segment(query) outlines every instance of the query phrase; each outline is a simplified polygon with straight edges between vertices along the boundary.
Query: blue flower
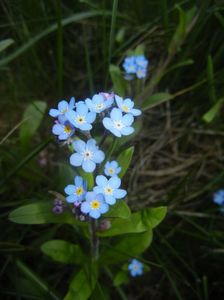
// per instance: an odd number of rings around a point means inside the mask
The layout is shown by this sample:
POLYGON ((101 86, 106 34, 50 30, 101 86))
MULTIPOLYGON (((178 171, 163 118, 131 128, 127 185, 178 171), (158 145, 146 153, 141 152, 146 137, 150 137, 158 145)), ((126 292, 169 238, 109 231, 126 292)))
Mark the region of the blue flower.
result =
POLYGON ((113 93, 100 92, 99 94, 103 96, 106 103, 107 103, 107 107, 109 107, 113 104, 114 100, 114 93, 112 92, 113 93))
POLYGON ((124 198, 127 194, 128 193, 124 190, 119 188, 121 184, 121 179, 116 176, 114 176, 109 179, 102 175, 98 175, 96 178, 96 182, 97 186, 94 187, 94 192, 98 194, 103 194, 105 198, 105 202, 111 205, 115 204, 116 203, 116 199, 119 199, 124 198))
POLYGON ((109 98, 107 99, 109 100, 105 101, 105 97, 101 94, 97 94, 93 96, 92 100, 90 99, 89 98, 85 100, 85 102, 87 106, 91 112, 100 113, 111 106, 114 100, 113 98, 109 98))
POLYGON ((120 137, 123 135, 129 135, 133 133, 134 132, 134 128, 130 126, 133 123, 134 119, 132 115, 130 114, 125 114, 123 117, 121 109, 117 108, 113 108, 110 114, 110 118, 106 117, 103 119, 103 123, 104 127, 114 134, 115 136, 120 137))
POLYGON ((66 201, 70 203, 75 203, 83 201, 86 194, 87 188, 87 183, 82 177, 78 176, 77 175, 74 179, 74 185, 67 185, 64 190, 65 192, 68 196, 66 197, 66 201))
MULTIPOLYGON (((75 105, 75 98, 73 97, 71 98, 69 104, 67 101, 63 100, 58 103, 58 109, 50 109, 49 114, 49 115, 53 117, 57 117, 61 116, 65 117, 65 113, 69 112, 68 111, 73 109, 75 105)), ((65 118, 64 119, 65 121, 65 118)))
POLYGON ((217 204, 222 206, 223 204, 224 206, 224 189, 222 189, 218 191, 214 194, 213 198, 213 202, 217 204))
POLYGON ((143 274, 143 264, 139 261, 135 259, 132 259, 131 263, 129 264, 128 269, 129 270, 132 277, 134 277, 139 276, 143 274))
POLYGON ((105 203, 104 198, 102 194, 98 194, 94 192, 87 192, 86 197, 86 201, 82 202, 81 207, 81 212, 85 214, 89 214, 89 216, 95 219, 98 219, 101 215, 102 214, 106 213, 109 209, 109 208, 108 204, 105 203))
POLYGON ((63 122, 65 123, 61 123, 57 122, 52 128, 52 130, 53 134, 57 135, 59 140, 65 140, 72 136, 75 130, 73 126, 67 121, 63 122))
POLYGON ((109 177, 115 176, 120 173, 121 169, 121 168, 118 163, 117 161, 113 161, 109 162, 109 161, 105 164, 104 171, 104 172, 106 176, 111 176, 109 177))
POLYGON ((77 153, 72 154, 70 158, 70 161, 71 165, 78 167, 78 166, 82 166, 83 170, 86 172, 92 172, 95 170, 96 166, 97 163, 101 163, 104 160, 105 156, 104 152, 100 150, 96 144, 96 142, 94 139, 90 139, 85 143, 84 141, 80 140, 75 141, 73 144, 74 149, 77 153))
POLYGON ((137 69, 136 74, 137 78, 141 79, 146 77, 147 71, 145 68, 141 68, 141 67, 137 69))
POLYGON ((123 112, 132 114, 133 116, 137 116, 141 115, 141 111, 139 109, 135 109, 133 108, 134 106, 134 102, 132 100, 128 98, 123 100, 123 98, 118 96, 119 95, 115 95, 115 99, 118 106, 123 112))
POLYGON ((85 131, 93 129, 92 128, 91 122, 92 123, 94 122, 96 117, 96 113, 88 111, 88 107, 83 103, 81 102, 76 105, 76 109, 75 111, 71 110, 69 110, 66 114, 67 119, 71 122, 70 123, 81 130, 85 131))
POLYGON ((129 74, 136 73, 136 69, 137 69, 135 58, 134 56, 129 56, 131 57, 126 57, 124 61, 123 66, 125 70, 125 72, 129 74))
POLYGON ((145 57, 144 55, 140 55, 135 57, 135 61, 137 66, 138 67, 146 69, 148 65, 148 61, 145 57))

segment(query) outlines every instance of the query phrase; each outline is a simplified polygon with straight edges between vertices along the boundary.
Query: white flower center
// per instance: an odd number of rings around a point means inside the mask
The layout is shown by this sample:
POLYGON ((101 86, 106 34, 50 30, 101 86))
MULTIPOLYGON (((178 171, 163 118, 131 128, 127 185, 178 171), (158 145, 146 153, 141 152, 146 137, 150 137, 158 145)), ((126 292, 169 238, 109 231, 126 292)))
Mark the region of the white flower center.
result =
POLYGON ((126 105, 122 105, 122 110, 125 112, 129 112, 129 107, 126 105))
POLYGON ((104 103, 97 103, 99 104, 95 104, 97 105, 95 106, 97 110, 99 110, 104 108, 104 103))
POLYGON ((124 125, 121 120, 117 120, 119 121, 114 121, 114 128, 119 129, 117 130, 121 130, 124 126, 124 125))
POLYGON ((138 265, 136 264, 134 264, 133 268, 136 272, 138 269, 138 265))
POLYGON ((108 185, 109 186, 105 186, 104 189, 104 193, 107 195, 112 195, 113 193, 113 189, 108 185))
POLYGON ((84 160, 90 160, 93 156, 93 152, 89 150, 86 150, 82 153, 84 160))
POLYGON ((84 124, 86 122, 85 117, 86 116, 82 116, 78 115, 76 118, 76 122, 80 124, 84 124))

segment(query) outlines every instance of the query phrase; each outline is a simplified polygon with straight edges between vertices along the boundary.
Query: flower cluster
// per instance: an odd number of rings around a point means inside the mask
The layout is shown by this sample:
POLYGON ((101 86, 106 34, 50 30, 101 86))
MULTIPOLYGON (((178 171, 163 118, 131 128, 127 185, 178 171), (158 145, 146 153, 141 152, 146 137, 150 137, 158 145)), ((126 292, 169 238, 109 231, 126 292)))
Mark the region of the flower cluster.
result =
POLYGON ((115 204, 117 200, 122 199, 127 195, 126 191, 120 188, 121 182, 119 175, 121 168, 116 160, 109 161, 105 161, 106 154, 101 150, 97 144, 97 140, 93 138, 90 132, 95 124, 105 133, 100 135, 103 142, 108 134, 112 133, 116 137, 126 136, 131 134, 135 131, 132 125, 135 117, 142 113, 139 109, 134 108, 134 103, 130 98, 124 99, 113 93, 102 93, 93 96, 92 99, 88 98, 84 100, 76 102, 73 97, 69 102, 64 100, 60 101, 57 109, 50 109, 49 114, 56 119, 52 131, 60 140, 69 141, 73 152, 70 157, 70 164, 75 167, 80 168, 87 173, 94 173, 95 179, 95 186, 89 191, 86 180, 80 176, 75 176, 74 183, 66 186, 64 190, 66 195, 66 201, 74 206, 72 210, 80 219, 86 219, 90 218, 97 219, 103 214, 108 212, 110 206, 115 204), (100 170, 104 170, 104 174, 100 174, 100 170))
POLYGON ((124 71, 125 69, 126 74, 132 74, 137 76, 137 78, 141 79, 146 77, 147 73, 148 61, 143 54, 138 56, 130 56, 125 58, 123 65, 124 71))
POLYGON ((132 259, 132 260, 128 266, 128 269, 132 277, 134 277, 139 276, 143 274, 143 264, 139 261, 135 259, 132 259))

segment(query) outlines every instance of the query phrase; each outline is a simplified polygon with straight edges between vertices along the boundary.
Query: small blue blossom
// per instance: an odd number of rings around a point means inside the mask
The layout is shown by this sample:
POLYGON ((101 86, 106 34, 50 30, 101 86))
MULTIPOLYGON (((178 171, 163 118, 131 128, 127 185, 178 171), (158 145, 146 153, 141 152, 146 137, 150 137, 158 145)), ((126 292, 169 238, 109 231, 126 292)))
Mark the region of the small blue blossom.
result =
POLYGON ((82 166, 82 167, 85 172, 89 172, 89 173, 94 171, 96 167, 96 164, 100 163, 104 160, 105 156, 104 152, 100 150, 96 144, 96 141, 93 139, 89 139, 86 143, 82 140, 78 140, 73 143, 74 151, 75 149, 76 153, 72 154, 70 158, 70 161, 71 165, 78 167, 78 166, 82 166))
POLYGON ((105 99, 104 95, 100 94, 97 94, 93 96, 92 100, 88 98, 88 99, 85 100, 85 102, 87 106, 91 112, 99 113, 103 112, 103 111, 111 106, 114 100, 114 99, 110 97, 106 102, 105 99))
POLYGON ((85 194, 86 196, 87 187, 87 183, 82 177, 78 176, 77 175, 74 179, 74 185, 67 185, 64 190, 65 192, 68 196, 66 197, 66 201, 70 203, 79 203, 84 200, 85 194))
POLYGON ((102 175, 98 175, 96 178, 96 182, 97 186, 94 187, 94 192, 98 194, 103 194, 105 198, 105 202, 111 205, 115 204, 116 203, 116 199, 119 199, 124 198, 127 194, 128 193, 124 190, 119 188, 121 184, 121 179, 116 176, 114 176, 109 179, 102 175))
POLYGON ((94 112, 90 112, 88 111, 88 107, 81 101, 77 104, 76 105, 76 109, 75 111, 71 110, 69 110, 66 114, 67 119, 69 120, 71 124, 80 129, 80 130, 87 131, 92 129, 92 125, 91 124, 95 121, 96 115, 96 113, 94 112))
POLYGON ((75 99, 76 98, 72 97, 69 102, 69 104, 67 101, 63 100, 58 103, 58 109, 50 109, 49 114, 50 116, 55 117, 63 116, 64 117, 64 121, 66 120, 65 118, 65 114, 69 111, 73 109, 75 106, 75 99))
POLYGON ((113 92, 109 93, 103 92, 98 93, 103 96, 105 101, 107 102, 107 107, 109 107, 113 104, 114 100, 114 94, 113 92))
POLYGON ((53 134, 57 135, 59 140, 65 140, 67 139, 74 134, 75 130, 73 126, 67 121, 64 122, 64 124, 57 121, 57 122, 54 126, 53 124, 52 130, 53 134))
POLYGON ((118 96, 119 95, 115 95, 115 99, 118 106, 124 113, 129 113, 133 115, 133 116, 137 116, 141 115, 141 111, 138 109, 133 108, 134 106, 134 102, 130 99, 128 98, 123 100, 123 98, 118 96))
POLYGON ((138 55, 140 56, 136 56, 135 59, 136 64, 138 68, 144 68, 146 69, 148 65, 148 60, 146 59, 144 55, 138 55))
POLYGON ((125 114, 123 117, 121 109, 117 108, 113 108, 110 114, 110 118, 106 117, 103 120, 103 124, 106 129, 107 129, 116 136, 119 137, 120 137, 123 135, 129 135, 133 133, 134 132, 134 128, 132 127, 131 126, 134 120, 132 114, 125 114))
POLYGON ((135 259, 132 259, 131 263, 129 264, 128 269, 129 270, 132 277, 141 276, 143 273, 143 264, 139 261, 135 259))
POLYGON ((102 214, 106 213, 109 209, 109 205, 105 203, 104 198, 105 197, 101 194, 98 194, 94 192, 87 192, 86 197, 86 201, 82 202, 81 207, 81 212, 85 214, 89 214, 89 216, 95 219, 98 219, 101 215, 102 214))
POLYGON ((125 70, 126 73, 131 74, 136 73, 137 69, 135 58, 135 56, 129 56, 131 57, 126 57, 124 61, 123 66, 125 70))
POLYGON ((224 206, 224 189, 222 189, 218 191, 214 194, 213 198, 213 202, 217 204, 222 206, 223 204, 224 206))
POLYGON ((147 71, 145 68, 138 68, 136 72, 136 74, 137 78, 141 79, 146 77, 147 71))
POLYGON ((109 177, 115 176, 119 174, 121 170, 121 168, 118 163, 117 161, 113 161, 109 162, 109 161, 105 164, 104 171, 104 172, 106 176, 111 176, 109 177))

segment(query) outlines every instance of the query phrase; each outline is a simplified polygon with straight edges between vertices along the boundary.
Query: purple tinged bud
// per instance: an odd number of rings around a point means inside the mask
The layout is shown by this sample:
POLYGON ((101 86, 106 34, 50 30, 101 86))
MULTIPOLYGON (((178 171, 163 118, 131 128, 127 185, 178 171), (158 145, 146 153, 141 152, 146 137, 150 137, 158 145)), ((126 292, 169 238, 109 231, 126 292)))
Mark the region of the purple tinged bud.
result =
POLYGON ((59 214, 63 213, 63 207, 61 206, 56 205, 52 210, 54 212, 52 213, 59 214))

